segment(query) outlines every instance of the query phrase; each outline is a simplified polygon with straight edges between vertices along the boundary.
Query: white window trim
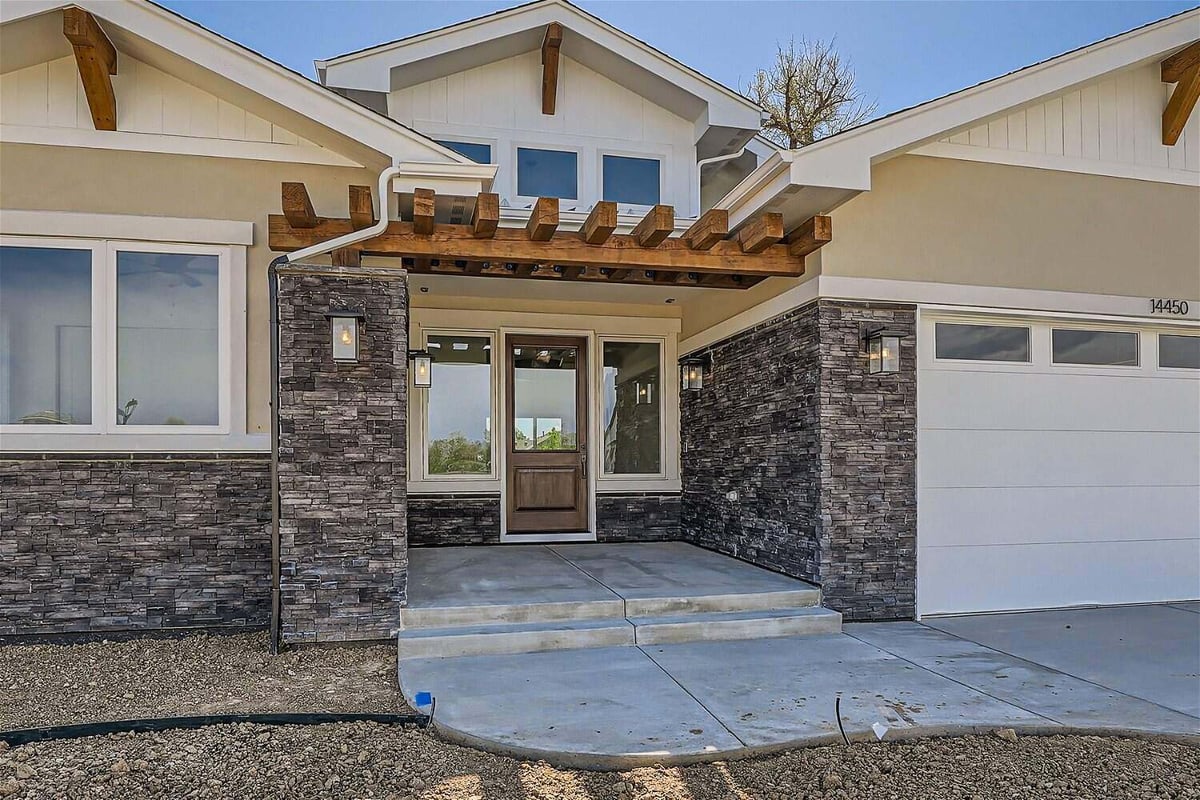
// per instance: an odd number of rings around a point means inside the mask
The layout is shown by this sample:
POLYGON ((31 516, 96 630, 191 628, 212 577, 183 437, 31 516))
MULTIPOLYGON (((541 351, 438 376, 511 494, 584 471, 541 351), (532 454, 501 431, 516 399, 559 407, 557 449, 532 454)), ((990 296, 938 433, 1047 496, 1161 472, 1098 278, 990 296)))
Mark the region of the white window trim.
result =
MULTIPOLYGON (((659 165, 659 204, 663 203, 663 198, 667 197, 669 183, 667 176, 670 160, 667 154, 660 152, 641 152, 608 148, 597 148, 596 153, 595 171, 598 177, 596 197, 600 200, 605 200, 604 196, 604 157, 609 156, 629 159, 650 160, 657 161, 659 165)), ((626 208, 644 212, 652 208, 654 204, 640 204, 621 201, 612 201, 617 204, 619 209, 626 208)))
POLYGON ((527 149, 558 152, 570 152, 576 155, 576 198, 560 198, 560 203, 564 203, 580 205, 585 203, 584 199, 578 195, 587 196, 589 190, 585 184, 585 172, 583 168, 584 162, 585 148, 578 145, 537 143, 514 140, 511 144, 511 162, 513 166, 513 191, 516 205, 534 204, 540 196, 529 196, 519 194, 519 149, 527 149))
POLYGON ((441 143, 446 142, 452 142, 464 144, 485 145, 489 147, 491 160, 487 163, 496 163, 497 151, 498 143, 496 139, 466 135, 428 133, 429 137, 446 148, 450 146, 441 143))
MULTIPOLYGON (((246 435, 246 248, 238 244, 217 245, 173 242, 134 241, 121 239, 13 236, 0 234, 0 245, 90 250, 92 254, 92 309, 91 328, 92 376, 92 424, 75 426, 0 424, 4 451, 99 452, 145 451, 149 452, 262 451, 269 447, 266 437, 246 435), (138 425, 116 425, 116 251, 212 254, 218 257, 219 282, 218 424, 210 426, 138 425)), ((97 215, 87 215, 89 226, 98 224, 97 215)), ((121 218, 121 227, 129 222, 121 218)))
POLYGON ((460 491, 479 491, 494 484, 500 479, 497 449, 497 358, 497 331, 483 330, 448 329, 431 327, 421 329, 420 342, 422 347, 428 349, 429 336, 466 336, 488 339, 490 344, 489 383, 489 412, 492 428, 490 460, 490 473, 433 474, 428 471, 428 458, 430 442, 428 420, 429 390, 417 388, 413 385, 411 371, 409 388, 411 424, 417 429, 419 445, 411 466, 413 475, 419 475, 419 480, 426 483, 457 486, 460 491))

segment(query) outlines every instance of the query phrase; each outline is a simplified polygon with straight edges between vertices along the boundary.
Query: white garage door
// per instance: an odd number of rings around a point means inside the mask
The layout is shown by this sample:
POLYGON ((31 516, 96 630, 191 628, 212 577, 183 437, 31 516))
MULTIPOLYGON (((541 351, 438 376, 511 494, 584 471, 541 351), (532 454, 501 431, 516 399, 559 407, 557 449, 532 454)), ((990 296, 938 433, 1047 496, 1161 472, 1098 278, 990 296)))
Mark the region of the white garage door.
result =
POLYGON ((924 313, 919 333, 918 424, 918 611, 920 615, 1200 598, 1200 341, 1198 329, 990 317, 938 317, 924 313))

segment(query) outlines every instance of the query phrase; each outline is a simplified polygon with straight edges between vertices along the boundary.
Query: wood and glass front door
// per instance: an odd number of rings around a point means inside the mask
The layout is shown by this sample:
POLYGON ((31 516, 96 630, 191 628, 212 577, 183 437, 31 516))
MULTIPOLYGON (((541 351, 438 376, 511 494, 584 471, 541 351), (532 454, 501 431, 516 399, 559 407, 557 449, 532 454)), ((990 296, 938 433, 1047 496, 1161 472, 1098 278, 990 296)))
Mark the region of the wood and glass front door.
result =
POLYGON ((508 533, 563 533, 588 531, 587 396, 587 340, 583 338, 523 335, 505 337, 507 429, 506 508, 508 533))

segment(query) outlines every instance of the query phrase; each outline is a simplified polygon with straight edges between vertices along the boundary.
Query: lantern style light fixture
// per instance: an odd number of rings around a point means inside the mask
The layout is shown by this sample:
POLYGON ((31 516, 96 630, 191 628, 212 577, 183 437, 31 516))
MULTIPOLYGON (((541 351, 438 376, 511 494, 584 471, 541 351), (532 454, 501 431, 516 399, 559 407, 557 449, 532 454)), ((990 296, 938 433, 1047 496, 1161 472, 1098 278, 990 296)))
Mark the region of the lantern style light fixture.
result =
POLYGON ((870 331, 864 336, 868 358, 868 374, 883 374, 900 372, 900 341, 905 336, 904 332, 880 327, 870 331))
POLYGON ((336 309, 326 314, 331 326, 331 335, 332 355, 334 362, 353 363, 359 361, 359 337, 360 321, 365 320, 365 314, 360 311, 345 309, 336 309))
POLYGON ((686 357, 680 360, 682 389, 686 390, 697 391, 702 389, 704 385, 704 373, 709 364, 709 359, 705 356, 695 355, 686 357))
POLYGON ((412 366, 413 384, 415 388, 428 389, 432 384, 432 363, 434 359, 431 353, 424 349, 410 351, 409 356, 412 366))
POLYGON ((653 404, 653 384, 648 382, 644 383, 640 382, 635 382, 635 396, 637 405, 649 405, 653 404))

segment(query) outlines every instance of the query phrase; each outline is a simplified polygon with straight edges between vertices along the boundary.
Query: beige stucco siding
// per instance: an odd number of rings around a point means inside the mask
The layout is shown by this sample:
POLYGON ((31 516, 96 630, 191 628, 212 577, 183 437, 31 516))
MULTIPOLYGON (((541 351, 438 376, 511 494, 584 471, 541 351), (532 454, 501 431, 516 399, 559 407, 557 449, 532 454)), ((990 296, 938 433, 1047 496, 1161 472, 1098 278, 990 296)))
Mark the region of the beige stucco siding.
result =
POLYGON ((233 159, 28 145, 4 144, 0 148, 0 218, 4 208, 248 221, 254 223, 254 243, 247 251, 247 392, 248 433, 261 433, 269 430, 269 323, 266 270, 274 255, 267 247, 267 215, 280 212, 280 182, 287 180, 304 181, 319 215, 346 217, 348 184, 375 185, 378 172, 360 169, 233 159))
POLYGON ((1200 189, 1179 185, 929 157, 903 156, 874 168, 871 188, 833 213, 834 240, 822 252, 822 274, 1133 296, 1200 297, 1200 189))

